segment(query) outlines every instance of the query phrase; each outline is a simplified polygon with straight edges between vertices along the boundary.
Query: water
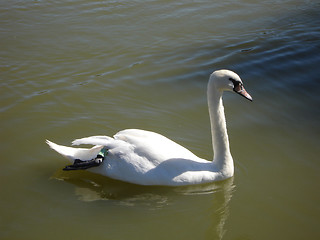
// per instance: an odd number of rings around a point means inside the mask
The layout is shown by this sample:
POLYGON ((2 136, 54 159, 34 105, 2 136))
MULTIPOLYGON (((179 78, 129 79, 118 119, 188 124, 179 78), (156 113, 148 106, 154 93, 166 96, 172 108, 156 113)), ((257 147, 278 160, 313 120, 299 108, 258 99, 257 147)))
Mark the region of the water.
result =
POLYGON ((319 172, 320 68, 320 1, 225 1, 217 3, 210 1, 186 1, 182 3, 167 1, 0 1, 0 64, 1 158, 0 239, 9 239, 236 239, 316 239, 320 237, 319 224, 319 172), (235 177, 223 182, 201 186, 178 188, 137 186, 82 172, 62 172, 66 162, 45 145, 44 140, 48 139, 66 145, 76 138, 100 134, 111 135, 124 128, 141 128, 161 133, 182 144, 201 157, 212 159, 211 139, 206 102, 206 86, 209 75, 214 69, 229 68, 241 76, 247 90, 254 98, 253 104, 233 93, 226 93, 224 99, 231 149, 235 162, 235 177))

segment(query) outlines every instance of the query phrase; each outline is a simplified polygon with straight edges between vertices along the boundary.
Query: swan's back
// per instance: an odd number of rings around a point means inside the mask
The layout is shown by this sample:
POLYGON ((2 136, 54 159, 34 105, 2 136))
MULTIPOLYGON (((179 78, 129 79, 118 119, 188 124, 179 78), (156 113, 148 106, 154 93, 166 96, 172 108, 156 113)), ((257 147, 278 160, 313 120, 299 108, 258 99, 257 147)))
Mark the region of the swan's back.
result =
POLYGON ((132 129, 129 129, 118 132, 115 136, 114 134, 114 139, 123 141, 129 144, 134 148, 133 150, 137 155, 145 157, 151 161, 156 165, 166 160, 175 158, 195 160, 199 159, 195 154, 173 141, 164 136, 157 133, 144 130, 132 129))

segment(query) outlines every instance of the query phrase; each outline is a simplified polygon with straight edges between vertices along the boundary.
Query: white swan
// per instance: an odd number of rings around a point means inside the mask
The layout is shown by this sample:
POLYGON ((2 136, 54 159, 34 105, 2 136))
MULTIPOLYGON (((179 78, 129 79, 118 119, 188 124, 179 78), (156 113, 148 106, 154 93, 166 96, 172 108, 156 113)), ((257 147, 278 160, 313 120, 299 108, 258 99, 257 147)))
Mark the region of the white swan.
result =
POLYGON ((233 159, 230 152, 224 112, 224 108, 222 102, 222 92, 228 90, 233 91, 252 101, 251 97, 245 90, 239 76, 234 72, 227 70, 220 70, 213 72, 210 76, 207 91, 207 96, 211 123, 212 141, 214 153, 214 158, 212 162, 198 157, 185 148, 171 140, 159 134, 145 130, 131 129, 124 130, 119 132, 112 137, 104 136, 95 136, 74 140, 72 145, 88 144, 95 145, 92 149, 76 148, 61 146, 47 140, 48 145, 56 151, 71 160, 73 165, 68 166, 63 170, 85 169, 115 179, 136 184, 145 185, 168 185, 172 186, 198 184, 222 180, 233 176, 234 172, 234 166, 233 159), (100 152, 105 149, 105 153, 100 152))

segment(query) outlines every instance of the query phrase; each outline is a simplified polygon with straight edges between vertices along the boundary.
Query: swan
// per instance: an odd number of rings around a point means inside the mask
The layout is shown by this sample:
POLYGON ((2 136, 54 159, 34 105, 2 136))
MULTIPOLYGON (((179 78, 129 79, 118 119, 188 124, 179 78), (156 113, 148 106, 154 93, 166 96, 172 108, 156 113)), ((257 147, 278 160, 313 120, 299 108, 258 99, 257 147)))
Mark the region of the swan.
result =
POLYGON ((48 140, 45 141, 52 149, 69 159, 72 164, 64 168, 64 170, 74 170, 83 169, 115 179, 139 185, 156 185, 177 186, 207 183, 226 179, 232 177, 234 173, 234 165, 232 156, 230 152, 224 109, 222 101, 222 95, 224 91, 232 91, 239 94, 252 102, 252 98, 244 89, 242 81, 238 75, 231 70, 215 70, 210 76, 207 88, 207 97, 211 127, 213 149, 214 153, 213 161, 208 161, 197 156, 187 149, 166 137, 154 132, 136 129, 128 129, 120 131, 112 137, 106 136, 92 136, 74 140, 71 145, 89 144, 94 145, 91 149, 83 148, 77 148, 58 145, 48 140))

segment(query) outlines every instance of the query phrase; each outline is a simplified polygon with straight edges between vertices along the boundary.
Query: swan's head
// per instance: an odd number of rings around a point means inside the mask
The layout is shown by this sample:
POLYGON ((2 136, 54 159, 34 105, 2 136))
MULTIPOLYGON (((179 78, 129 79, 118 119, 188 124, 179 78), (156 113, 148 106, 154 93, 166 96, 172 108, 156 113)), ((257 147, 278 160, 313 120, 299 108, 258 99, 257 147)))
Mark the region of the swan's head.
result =
POLYGON ((242 80, 240 78, 237 74, 229 70, 217 70, 212 73, 210 77, 209 83, 213 84, 213 86, 217 89, 221 91, 233 91, 239 94, 252 102, 252 98, 247 92, 243 86, 242 80))

